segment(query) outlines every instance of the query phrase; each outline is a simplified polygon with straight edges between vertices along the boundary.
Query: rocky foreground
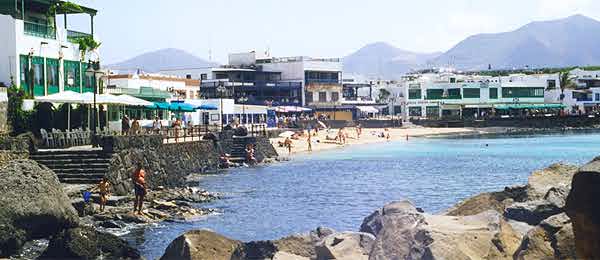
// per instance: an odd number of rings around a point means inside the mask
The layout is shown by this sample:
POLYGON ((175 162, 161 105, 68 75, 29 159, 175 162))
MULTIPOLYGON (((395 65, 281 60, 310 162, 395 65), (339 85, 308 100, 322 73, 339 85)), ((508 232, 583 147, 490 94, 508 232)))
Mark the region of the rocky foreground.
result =
POLYGON ((207 230, 196 230, 185 233, 170 244, 161 259, 267 259, 290 260, 325 259, 366 259, 373 260, 396 259, 600 259, 600 173, 600 157, 580 168, 569 165, 557 164, 533 173, 525 186, 508 187, 502 191, 480 194, 457 204, 444 214, 438 215, 427 214, 408 201, 393 202, 367 216, 357 231, 337 232, 327 228, 319 228, 308 233, 294 235, 277 240, 243 242, 222 236, 207 230))
MULTIPOLYGON (((112 197, 104 212, 98 212, 98 205, 83 202, 81 198, 81 187, 65 190, 53 171, 31 160, 23 159, 13 159, 3 163, 0 168, 0 257, 56 259, 141 259, 140 253, 118 237, 106 231, 121 230, 130 226, 136 226, 164 221, 186 221, 212 212, 212 209, 200 209, 194 204, 210 201, 218 197, 200 189, 186 187, 169 189, 159 188, 148 193, 142 215, 132 214, 132 196, 112 197)), ((97 196, 92 198, 98 200, 97 196)))

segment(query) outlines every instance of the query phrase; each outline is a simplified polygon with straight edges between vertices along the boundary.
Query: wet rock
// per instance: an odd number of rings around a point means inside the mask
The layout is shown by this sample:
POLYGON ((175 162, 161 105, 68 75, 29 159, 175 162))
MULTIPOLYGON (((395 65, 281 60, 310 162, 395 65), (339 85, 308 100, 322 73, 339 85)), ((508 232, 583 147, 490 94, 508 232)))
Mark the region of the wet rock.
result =
POLYGON ((523 238, 520 246, 514 254, 516 259, 576 259, 575 254, 575 249, 573 233, 571 222, 569 218, 564 212, 550 217, 544 220, 537 226, 528 232, 523 238))
POLYGON ((107 220, 99 223, 99 226, 106 228, 122 228, 125 226, 115 221, 111 220, 107 220))
POLYGON ((372 234, 359 232, 342 232, 338 233, 332 234, 324 238, 315 248, 316 251, 317 259, 357 259, 355 260, 363 259, 367 259, 375 238, 372 234))
POLYGON ((234 254, 234 252, 242 243, 239 241, 230 239, 211 231, 203 230, 193 230, 185 233, 170 243, 160 260, 199 259, 230 260, 234 254))
POLYGON ((15 254, 26 241, 34 239, 46 238, 55 234, 66 228, 77 226, 79 218, 69 199, 64 192, 54 172, 32 160, 14 160, 0 166, 0 213, 0 257, 15 254))
POLYGON ((580 168, 573 178, 572 183, 572 187, 566 201, 565 211, 570 218, 572 222, 578 259, 600 259, 600 199, 600 170, 600 157, 594 158, 594 160, 580 168))
POLYGON ((562 208, 555 204, 545 200, 537 200, 533 201, 529 201, 521 203, 515 203, 509 206, 505 209, 504 216, 507 218, 527 223, 530 225, 537 225, 543 220, 550 216, 558 214, 562 212, 562 208))
POLYGON ((135 249, 130 247, 127 242, 114 235, 107 233, 99 232, 90 227, 78 227, 63 231, 59 234, 51 239, 47 249, 43 254, 43 258, 66 259, 95 259, 101 257, 109 259, 140 259, 140 253, 135 249))

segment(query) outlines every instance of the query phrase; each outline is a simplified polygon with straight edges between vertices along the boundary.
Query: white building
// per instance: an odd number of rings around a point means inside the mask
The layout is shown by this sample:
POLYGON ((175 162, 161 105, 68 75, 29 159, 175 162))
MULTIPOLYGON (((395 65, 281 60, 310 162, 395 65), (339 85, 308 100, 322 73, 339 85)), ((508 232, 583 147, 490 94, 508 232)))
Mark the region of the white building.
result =
POLYGON ((200 80, 191 79, 158 74, 139 74, 111 74, 104 78, 104 86, 106 86, 105 92, 112 94, 126 94, 152 101, 163 101, 166 99, 198 99, 200 95, 200 80), (162 99, 164 100, 154 100, 156 99, 162 99))
POLYGON ((97 11, 93 9, 72 4, 65 5, 63 1, 53 0, 2 0, 0 4, 0 35, 2 35, 2 47, 0 47, 0 82, 9 85, 13 82, 35 96, 41 96, 55 93, 65 90, 70 90, 78 92, 92 92, 94 87, 94 79, 86 77, 84 73, 88 65, 86 61, 88 57, 81 57, 77 40, 83 37, 94 37, 94 28, 93 21, 97 11), (89 32, 80 32, 69 29, 68 17, 72 14, 88 14, 90 18, 89 32), (47 15, 51 10, 55 10, 55 14, 47 15))

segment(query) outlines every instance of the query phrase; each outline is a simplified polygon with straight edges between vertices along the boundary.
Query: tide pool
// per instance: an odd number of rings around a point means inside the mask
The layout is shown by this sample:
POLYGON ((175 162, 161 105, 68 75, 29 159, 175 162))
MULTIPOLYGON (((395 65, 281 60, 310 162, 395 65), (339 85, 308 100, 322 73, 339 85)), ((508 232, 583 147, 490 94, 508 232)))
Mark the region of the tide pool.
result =
POLYGON ((338 230, 358 230, 363 218, 390 201, 408 199, 427 212, 438 213, 466 198, 482 192, 500 190, 507 186, 526 184, 530 172, 558 162, 582 164, 600 154, 600 133, 580 134, 546 135, 492 138, 452 139, 414 139, 381 144, 354 146, 336 150, 304 155, 295 158, 291 161, 253 168, 234 169, 222 174, 205 176, 199 186, 210 191, 224 194, 223 199, 199 206, 219 209, 220 214, 212 215, 194 222, 180 223, 165 223, 155 227, 137 231, 125 236, 128 241, 136 245, 149 260, 160 257, 169 243, 183 232, 193 229, 207 228, 238 240, 259 240, 274 239, 294 233, 305 232, 323 225, 338 230))

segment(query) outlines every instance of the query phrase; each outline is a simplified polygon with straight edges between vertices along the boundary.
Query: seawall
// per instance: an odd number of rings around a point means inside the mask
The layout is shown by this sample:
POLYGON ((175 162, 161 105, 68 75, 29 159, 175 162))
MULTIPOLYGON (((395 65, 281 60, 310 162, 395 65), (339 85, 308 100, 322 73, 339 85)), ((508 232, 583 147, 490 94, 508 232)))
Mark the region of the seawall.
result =
POLYGON ((100 137, 98 141, 105 153, 111 154, 110 164, 106 176, 113 185, 113 191, 118 195, 130 194, 133 187, 131 176, 135 169, 137 163, 140 162, 146 172, 146 182, 151 190, 159 186, 170 187, 184 186, 187 176, 194 173, 206 173, 218 171, 220 153, 226 152, 230 153, 236 140, 255 144, 256 156, 259 160, 276 157, 277 154, 267 138, 263 137, 234 137, 230 134, 225 133, 220 140, 205 140, 190 142, 172 143, 164 144, 161 136, 150 135, 138 136, 112 136, 100 137))
POLYGON ((411 120, 414 124, 426 127, 474 127, 478 128, 489 127, 501 127, 524 128, 543 128, 548 129, 555 128, 578 127, 592 127, 600 124, 600 116, 591 116, 584 115, 580 116, 560 116, 542 117, 520 118, 499 118, 483 120, 411 120))

